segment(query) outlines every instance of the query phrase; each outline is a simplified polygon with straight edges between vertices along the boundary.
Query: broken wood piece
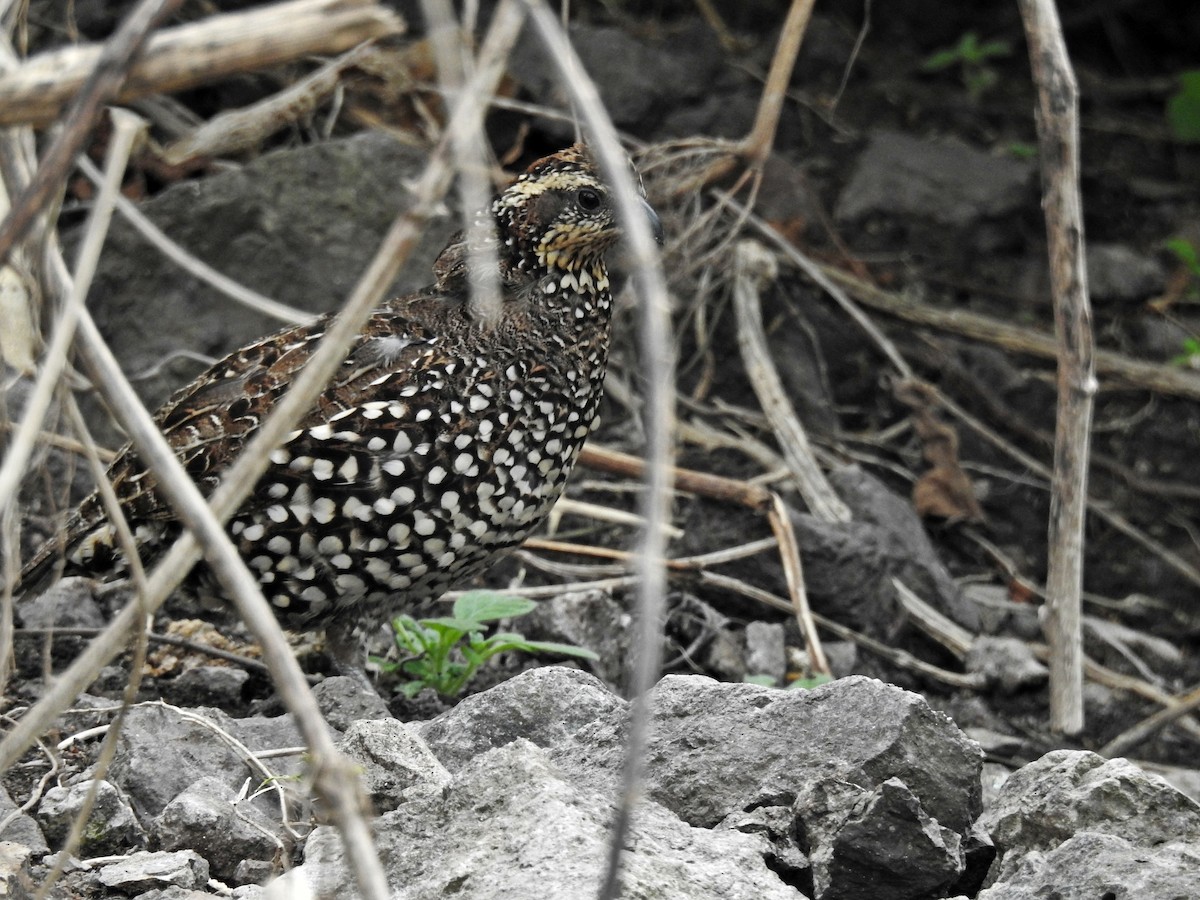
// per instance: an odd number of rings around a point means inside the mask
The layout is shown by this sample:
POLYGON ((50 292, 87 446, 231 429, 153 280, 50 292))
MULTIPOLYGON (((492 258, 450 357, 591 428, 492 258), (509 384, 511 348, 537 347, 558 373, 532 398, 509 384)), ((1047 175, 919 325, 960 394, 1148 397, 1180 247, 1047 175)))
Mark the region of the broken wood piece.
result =
MULTIPOLYGON (((365 41, 403 33, 406 27, 400 17, 374 0, 292 0, 243 12, 225 14, 158 32, 153 35, 129 74, 117 98, 123 102, 149 95, 182 90, 235 74, 273 67, 312 55, 330 55, 343 52, 365 41)), ((65 47, 40 54, 0 77, 0 125, 32 124, 43 125, 53 122, 91 74, 104 45, 95 43, 65 47)))
POLYGON ((339 86, 343 72, 357 61, 370 45, 362 44, 336 58, 283 90, 249 106, 220 113, 163 149, 159 158, 168 165, 178 166, 198 158, 211 158, 257 152, 272 134, 314 113, 339 86))
POLYGON ((793 409, 771 360, 763 328, 759 293, 761 282, 773 276, 774 258, 762 245, 752 241, 743 241, 736 247, 733 295, 738 327, 738 342, 745 368, 803 498, 812 514, 824 522, 848 522, 851 518, 850 510, 833 489, 819 467, 806 434, 793 409))

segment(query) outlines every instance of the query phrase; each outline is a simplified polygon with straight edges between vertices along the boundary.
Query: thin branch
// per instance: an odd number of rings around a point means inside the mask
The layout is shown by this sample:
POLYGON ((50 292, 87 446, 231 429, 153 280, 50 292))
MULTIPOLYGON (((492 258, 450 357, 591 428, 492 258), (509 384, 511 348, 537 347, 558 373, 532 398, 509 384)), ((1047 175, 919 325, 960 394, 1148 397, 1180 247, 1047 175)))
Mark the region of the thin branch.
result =
POLYGON ((848 522, 851 518, 850 510, 832 488, 817 463, 805 431, 792 408, 777 372, 771 360, 763 327, 759 293, 762 283, 772 277, 774 256, 755 241, 742 241, 735 250, 733 297, 737 321, 737 338, 744 366, 802 496, 812 514, 823 522, 848 522))
MULTIPOLYGON (((111 221, 113 205, 97 203, 88 219, 78 255, 72 288, 57 320, 52 338, 44 354, 40 373, 0 469, 0 512, 14 501, 21 482, 25 477, 27 463, 36 445, 37 439, 68 361, 68 350, 71 345, 87 293, 90 289, 100 254, 111 221)), ((114 111, 114 130, 120 135, 126 158, 137 135, 130 122, 139 120, 130 113, 114 111)), ((106 179, 119 178, 124 170, 124 161, 120 160, 120 170, 114 175, 111 169, 107 171, 106 179)), ((117 189, 103 182, 101 190, 106 197, 117 189)))
POLYGON ((662 623, 666 591, 664 524, 668 518, 672 426, 674 419, 674 382, 669 300, 664 275, 652 235, 615 130, 594 84, 588 77, 566 34, 544 0, 525 0, 531 19, 560 72, 590 134, 590 143, 615 197, 642 311, 640 327, 641 355, 647 378, 645 409, 647 488, 642 504, 647 523, 640 545, 638 603, 640 623, 630 686, 633 696, 626 753, 617 808, 610 836, 608 864, 600 898, 614 898, 619 892, 619 867, 640 779, 649 715, 649 692, 660 675, 662 654, 662 623))
MULTIPOLYGON (((108 100, 126 102, 148 95, 181 91, 233 74, 270 68, 310 56, 338 54, 367 40, 404 33, 404 23, 396 14, 373 0, 293 0, 234 13, 228 13, 166 30, 151 38, 142 57, 132 66, 127 79, 108 100)), ((56 120, 64 103, 76 94, 102 52, 96 44, 67 47, 43 53, 0 78, 0 124, 44 124, 56 120)))
POLYGON ((1050 669, 1050 726, 1067 734, 1078 734, 1084 725, 1081 598, 1088 464, 1094 396, 1098 387, 1095 375, 1094 344, 1085 270, 1082 206, 1079 184, 1078 91, 1053 0, 1019 0, 1038 98, 1037 117, 1045 213, 1057 338, 1058 400, 1050 514, 1045 630, 1053 650, 1050 669))
POLYGON ((4 261, 13 247, 23 236, 38 214, 61 188, 72 162, 82 148, 98 119, 104 106, 115 98, 128 73, 130 67, 141 51, 151 31, 181 5, 182 0, 141 0, 99 52, 85 84, 72 103, 64 119, 61 131, 45 154, 32 182, 13 203, 12 209, 0 224, 0 262, 4 261))
MULTIPOLYGON (((251 289, 218 271, 177 244, 152 222, 134 203, 123 197, 117 197, 116 209, 147 241, 180 268, 237 302, 261 314, 289 324, 306 324, 315 320, 317 316, 273 299, 251 289)), ((97 183, 101 175, 86 156, 81 156, 77 161, 80 168, 89 179, 97 183)))

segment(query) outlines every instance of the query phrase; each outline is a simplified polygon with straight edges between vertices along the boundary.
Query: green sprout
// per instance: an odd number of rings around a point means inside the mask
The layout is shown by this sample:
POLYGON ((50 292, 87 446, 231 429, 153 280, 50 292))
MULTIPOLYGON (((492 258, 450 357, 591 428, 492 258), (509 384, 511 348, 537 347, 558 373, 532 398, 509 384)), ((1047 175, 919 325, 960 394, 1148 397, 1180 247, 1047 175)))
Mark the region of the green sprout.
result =
POLYGON ((507 596, 487 591, 471 591, 455 601, 450 616, 418 620, 406 615, 397 616, 392 623, 396 646, 409 657, 398 662, 380 661, 382 670, 387 673, 400 672, 410 680, 401 683, 401 691, 411 699, 427 686, 448 697, 458 696, 485 661, 498 654, 509 651, 558 654, 593 660, 599 658, 591 650, 568 644, 528 640, 518 633, 500 632, 485 638, 483 633, 491 622, 526 615, 537 606, 528 599, 507 596))
POLYGON ((1166 109, 1167 122, 1175 138, 1182 142, 1200 142, 1200 70, 1191 70, 1179 73, 1179 89, 1168 98, 1166 109))
POLYGON ((999 81, 999 73, 988 64, 990 60, 1011 56, 1012 50, 1011 44, 1005 40, 980 41, 977 32, 969 31, 963 34, 956 45, 935 52, 922 62, 921 70, 925 72, 938 72, 958 67, 961 71, 962 81, 972 99, 976 101, 999 81))
POLYGON ((1200 370, 1200 339, 1189 337, 1182 342, 1182 353, 1171 359, 1171 364, 1177 366, 1196 370, 1200 370))

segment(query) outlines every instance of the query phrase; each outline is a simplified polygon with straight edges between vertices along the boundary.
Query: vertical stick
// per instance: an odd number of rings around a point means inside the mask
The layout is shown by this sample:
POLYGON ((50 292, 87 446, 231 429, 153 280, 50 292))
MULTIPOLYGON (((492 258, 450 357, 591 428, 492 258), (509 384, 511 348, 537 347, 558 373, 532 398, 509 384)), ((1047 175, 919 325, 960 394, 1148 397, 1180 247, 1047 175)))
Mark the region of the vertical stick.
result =
POLYGON ((1079 185, 1078 92, 1053 0, 1018 0, 1029 46, 1033 77, 1037 90, 1037 121, 1058 353, 1056 436, 1048 539, 1049 551, 1045 629, 1051 648, 1050 691, 1051 726, 1069 735, 1083 730, 1081 606, 1082 570, 1087 477, 1093 399, 1097 386, 1093 362, 1094 347, 1084 261, 1082 212, 1079 185))

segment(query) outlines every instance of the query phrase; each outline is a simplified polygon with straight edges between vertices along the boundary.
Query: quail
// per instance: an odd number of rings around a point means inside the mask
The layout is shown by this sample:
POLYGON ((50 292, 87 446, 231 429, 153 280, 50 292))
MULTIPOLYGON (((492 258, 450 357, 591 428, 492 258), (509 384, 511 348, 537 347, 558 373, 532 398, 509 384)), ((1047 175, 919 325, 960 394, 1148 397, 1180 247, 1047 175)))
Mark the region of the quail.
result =
MULTIPOLYGON (((619 237, 611 197, 585 145, 578 144, 535 162, 491 202, 502 299, 500 318, 484 322, 471 312, 469 268, 473 259, 460 235, 452 239, 434 265, 435 285, 387 303, 372 313, 337 373, 287 440, 271 454, 270 467, 226 527, 283 626, 313 628, 365 622, 426 607, 453 584, 476 575, 501 552, 520 543, 547 514, 562 491, 583 442, 596 421, 607 361, 612 303, 606 257, 619 237)), ((193 479, 208 494, 309 357, 331 320, 328 316, 313 324, 280 331, 230 354, 172 397, 156 414, 157 423, 193 479)), ((74 511, 63 536, 40 550, 22 575, 25 586, 43 582, 65 546, 65 573, 112 581, 129 572, 97 494, 74 511)), ((144 562, 153 562, 181 529, 133 449, 125 447, 108 471, 144 562)), ((214 596, 216 582, 201 563, 185 585, 193 596, 214 596)), ((641 200, 660 241, 661 225, 645 199, 641 200)))

